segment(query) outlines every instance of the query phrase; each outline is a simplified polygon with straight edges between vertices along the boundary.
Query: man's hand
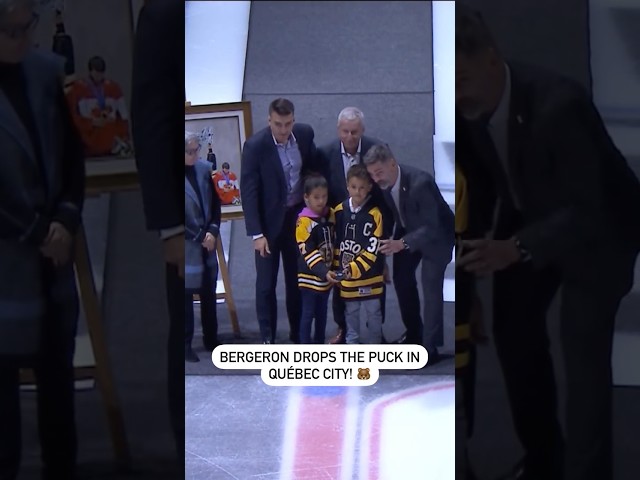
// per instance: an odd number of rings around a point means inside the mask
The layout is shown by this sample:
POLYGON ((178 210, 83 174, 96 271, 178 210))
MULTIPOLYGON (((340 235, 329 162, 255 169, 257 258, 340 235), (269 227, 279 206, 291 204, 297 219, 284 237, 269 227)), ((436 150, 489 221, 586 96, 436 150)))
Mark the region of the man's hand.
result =
POLYGON ((71 256, 72 237, 69 231, 59 222, 52 222, 50 225, 48 234, 40 249, 40 250, 44 257, 50 258, 55 266, 61 266, 66 264, 69 260, 71 256))
POLYGON ((404 250, 404 243, 400 240, 386 239, 388 240, 380 240, 380 245, 379 252, 385 255, 392 255, 401 251, 404 250))
POLYGON ((216 240, 214 236, 211 233, 207 232, 204 239, 202 243, 202 246, 210 252, 214 250, 215 248, 216 240))
POLYGON ((261 257, 265 257, 271 254, 266 237, 263 236, 253 241, 254 245, 254 249, 259 252, 261 257))
POLYGON ((164 240, 164 255, 166 263, 176 266, 178 269, 179 278, 184 278, 185 266, 185 254, 184 250, 185 244, 185 235, 183 233, 178 235, 172 236, 164 240))
POLYGON ((514 239, 502 240, 494 240, 482 239, 480 240, 469 240, 463 241, 463 250, 468 253, 463 253, 459 260, 459 266, 469 272, 479 275, 487 275, 506 268, 519 261, 521 257, 521 253, 517 247, 514 239))

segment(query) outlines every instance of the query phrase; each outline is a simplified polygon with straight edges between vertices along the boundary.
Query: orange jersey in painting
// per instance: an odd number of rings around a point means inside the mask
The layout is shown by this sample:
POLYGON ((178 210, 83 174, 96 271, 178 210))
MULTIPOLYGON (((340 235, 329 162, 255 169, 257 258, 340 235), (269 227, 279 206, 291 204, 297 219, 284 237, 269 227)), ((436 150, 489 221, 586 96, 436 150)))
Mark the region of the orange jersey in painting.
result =
POLYGON ((129 142, 129 121, 125 100, 121 89, 116 82, 106 79, 101 87, 95 86, 89 79, 83 79, 75 82, 67 92, 67 99, 74 118, 75 123, 80 133, 84 143, 87 156, 95 156, 110 155, 115 147, 117 138, 129 142), (100 126, 94 124, 95 119, 101 119, 104 123, 100 126))

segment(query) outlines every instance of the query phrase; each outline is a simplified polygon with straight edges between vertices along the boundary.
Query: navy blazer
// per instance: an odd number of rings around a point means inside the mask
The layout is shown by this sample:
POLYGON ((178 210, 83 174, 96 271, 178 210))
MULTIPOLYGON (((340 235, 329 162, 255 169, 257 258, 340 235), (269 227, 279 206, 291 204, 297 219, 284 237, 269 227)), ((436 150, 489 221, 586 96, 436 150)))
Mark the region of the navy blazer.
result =
MULTIPOLYGON (((269 242, 278 235, 282 229, 286 207, 288 191, 284 172, 270 128, 266 127, 248 139, 243 146, 241 165, 241 197, 245 219, 247 235, 251 236, 263 233, 269 242)), ((311 126, 306 124, 296 123, 293 128, 293 134, 296 139, 301 155, 302 161, 301 178, 313 171, 321 173, 317 168, 316 149, 314 142, 314 132, 311 126)))

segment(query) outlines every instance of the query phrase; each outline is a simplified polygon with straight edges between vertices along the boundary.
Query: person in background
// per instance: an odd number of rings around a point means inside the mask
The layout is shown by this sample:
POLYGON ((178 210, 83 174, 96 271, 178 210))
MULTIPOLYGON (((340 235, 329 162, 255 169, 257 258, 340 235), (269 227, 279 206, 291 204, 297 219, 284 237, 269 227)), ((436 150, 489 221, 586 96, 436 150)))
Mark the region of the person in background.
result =
POLYGON ((345 302, 345 314, 347 325, 346 344, 360 344, 361 309, 366 315, 364 322, 368 329, 367 344, 380 344, 382 339, 382 308, 381 299, 384 289, 383 271, 384 267, 384 256, 378 254, 380 242, 383 234, 383 219, 379 208, 370 202, 373 182, 364 165, 357 164, 350 167, 347 173, 347 187, 350 197, 335 208, 336 230, 336 249, 334 266, 339 273, 335 279, 340 281, 340 293, 345 302))
POLYGON ((335 221, 333 209, 327 206, 328 186, 326 179, 320 175, 311 175, 305 179, 303 188, 304 194, 305 207, 299 214, 296 226, 296 240, 299 249, 298 270, 298 285, 300 289, 302 301, 302 310, 300 324, 300 344, 307 344, 312 343, 319 344, 324 344, 327 315, 328 297, 333 283, 337 283, 335 279, 335 273, 331 272, 334 250, 334 227, 335 221), (315 318, 315 327, 313 339, 310 332, 315 318))
POLYGON ((62 64, 54 54, 33 48, 33 33, 38 22, 35 0, 0 0, 0 228, 0 479, 15 480, 19 477, 22 448, 20 389, 20 368, 31 368, 35 375, 43 480, 76 479, 77 445, 74 393, 74 371, 73 362, 79 307, 73 263, 74 237, 81 224, 85 190, 85 174, 82 147, 64 96, 62 64))
POLYGON ((303 198, 303 177, 313 171, 319 171, 316 167, 317 158, 313 129, 309 125, 295 123, 293 103, 289 99, 279 98, 269 104, 268 126, 255 134, 245 142, 242 153, 241 194, 247 234, 253 238, 256 267, 256 311, 263 343, 274 343, 276 338, 277 312, 276 285, 281 255, 284 270, 287 314, 290 327, 289 339, 294 343, 299 343, 299 327, 301 302, 297 279, 298 248, 295 241, 295 227, 300 210, 304 207, 303 198))
POLYGON ((185 296, 185 361, 196 362, 200 360, 192 348, 192 341, 194 333, 194 319, 193 296, 198 295, 200 299, 200 313, 203 332, 203 341, 205 349, 210 353, 218 345, 217 332, 216 292, 217 272, 217 260, 215 245, 219 235, 221 212, 220 200, 211 185, 211 165, 197 158, 200 147, 198 135, 190 132, 185 132, 185 282, 184 286, 185 296))

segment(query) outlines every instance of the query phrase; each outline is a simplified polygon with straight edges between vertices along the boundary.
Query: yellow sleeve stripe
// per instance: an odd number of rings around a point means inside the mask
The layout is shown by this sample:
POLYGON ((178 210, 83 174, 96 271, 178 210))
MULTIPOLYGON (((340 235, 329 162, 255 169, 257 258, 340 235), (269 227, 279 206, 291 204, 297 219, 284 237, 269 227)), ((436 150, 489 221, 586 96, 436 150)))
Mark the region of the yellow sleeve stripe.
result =
POLYGON ((311 268, 323 260, 319 254, 315 259, 309 262, 308 261, 308 266, 311 268))
POLYGON ((364 272, 368 271, 371 267, 371 265, 366 262, 363 257, 360 256, 356 258, 355 262, 362 266, 362 272, 364 272))
POLYGON ((350 262, 349 266, 351 269, 352 277, 353 279, 357 279, 361 277, 362 273, 356 262, 350 262))
POLYGON ((297 243, 303 243, 308 240, 310 236, 310 232, 308 231, 309 219, 305 217, 301 217, 303 218, 299 218, 296 227, 296 239, 297 243))
POLYGON ((375 228, 373 233, 376 237, 380 238, 382 236, 383 232, 382 216, 380 211, 376 206, 371 212, 371 214, 375 223, 375 228))
POLYGON ((321 256, 318 250, 313 250, 313 251, 306 255, 305 257, 305 261, 309 262, 313 260, 315 257, 319 257, 321 256))
POLYGON ((366 251, 364 251, 360 254, 365 257, 373 263, 377 260, 377 256, 366 251))

